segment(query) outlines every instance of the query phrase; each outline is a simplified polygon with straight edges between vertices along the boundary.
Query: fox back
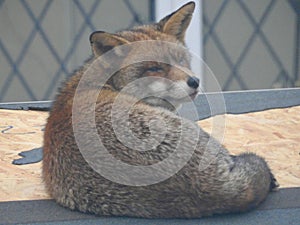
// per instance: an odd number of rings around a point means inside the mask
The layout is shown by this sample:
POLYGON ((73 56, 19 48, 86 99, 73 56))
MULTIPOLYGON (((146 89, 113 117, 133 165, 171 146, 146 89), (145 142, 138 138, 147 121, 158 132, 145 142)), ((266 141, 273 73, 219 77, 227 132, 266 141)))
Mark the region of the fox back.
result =
POLYGON ((217 141, 192 122, 179 117, 173 112, 184 102, 194 99, 199 89, 200 81, 190 70, 190 56, 185 46, 184 38, 195 7, 195 3, 191 2, 154 24, 139 26, 113 34, 98 31, 91 34, 90 39, 93 56, 63 84, 53 104, 46 126, 44 136, 43 178, 49 194, 60 204, 73 210, 107 216, 128 216, 152 218, 196 218, 213 214, 244 211, 254 208, 265 199, 267 195, 276 185, 275 180, 265 160, 260 157, 250 153, 233 156, 217 141), (142 55, 146 60, 139 60, 142 55))

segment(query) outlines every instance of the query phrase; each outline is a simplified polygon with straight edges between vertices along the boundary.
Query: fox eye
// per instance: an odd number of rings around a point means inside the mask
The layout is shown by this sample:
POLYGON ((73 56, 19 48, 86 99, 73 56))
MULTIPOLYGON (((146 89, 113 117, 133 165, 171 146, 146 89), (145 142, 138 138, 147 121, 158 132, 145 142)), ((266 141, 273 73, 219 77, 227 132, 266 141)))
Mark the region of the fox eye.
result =
POLYGON ((147 71, 150 72, 161 72, 163 69, 162 68, 157 66, 155 66, 147 68, 147 71))

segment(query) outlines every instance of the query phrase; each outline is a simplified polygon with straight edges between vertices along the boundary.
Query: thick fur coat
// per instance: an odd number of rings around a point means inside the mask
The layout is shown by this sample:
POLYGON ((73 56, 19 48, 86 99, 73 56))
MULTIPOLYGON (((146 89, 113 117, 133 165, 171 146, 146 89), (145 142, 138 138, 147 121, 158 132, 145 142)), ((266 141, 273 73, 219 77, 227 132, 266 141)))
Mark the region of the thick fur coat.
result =
MULTIPOLYGON (((141 168, 141 174, 144 167, 155 164, 169 157, 180 146, 178 155, 168 162, 168 168, 153 170, 152 179, 157 174, 163 176, 174 170, 174 174, 166 179, 148 184, 139 183, 138 173, 131 177, 119 176, 118 172, 127 172, 119 170, 116 165, 108 165, 109 162, 98 157, 91 127, 88 123, 83 123, 88 106, 83 104, 76 110, 80 112, 74 120, 73 115, 74 98, 81 79, 98 57, 117 47, 139 41, 158 40, 169 42, 184 47, 184 35, 192 17, 195 5, 191 2, 182 7, 156 24, 140 26, 113 34, 102 32, 94 32, 90 38, 93 56, 85 65, 74 73, 62 86, 54 102, 46 127, 44 137, 43 177, 47 190, 57 203, 74 210, 106 216, 129 216, 151 218, 197 218, 213 214, 246 211, 258 206, 276 185, 273 175, 264 159, 251 153, 233 156, 217 141, 192 122, 179 117, 173 112, 182 102, 194 97, 199 87, 199 80, 186 72, 189 68, 189 56, 187 52, 175 53, 162 49, 160 54, 173 59, 173 63, 184 69, 179 69, 171 65, 155 62, 146 62, 127 66, 118 71, 104 83, 100 85, 102 89, 96 98, 94 106, 96 130, 103 145, 114 158, 127 164, 141 168), (113 104, 119 95, 123 97, 114 113, 116 118, 123 118, 123 110, 129 107, 128 122, 116 121, 119 130, 129 130, 138 138, 142 140, 152 135, 153 140, 163 139, 148 151, 139 151, 140 144, 134 149, 119 139, 114 131, 112 116, 113 104), (95 157, 95 166, 102 164, 108 167, 106 173, 111 173, 112 180, 95 170, 91 162, 84 157, 74 136, 74 125, 82 131, 82 143, 90 150, 89 154, 95 157), (136 85, 133 92, 121 92, 125 86, 142 77, 163 77, 169 80, 172 84, 165 83, 155 80, 142 87, 136 85), (130 104, 144 92, 162 93, 157 97, 149 97, 130 104), (177 169, 178 160, 187 160, 182 168, 177 169), (163 138, 158 134, 163 130, 163 138), (120 178, 123 182, 114 182, 120 178), (185 89, 181 94, 180 88, 185 89)), ((87 84, 78 95, 79 102, 84 103, 93 91, 98 91, 99 86, 92 82, 87 84)), ((97 72, 101 77, 102 71, 101 67, 97 72)), ((134 52, 125 56, 127 60, 134 52)), ((123 55, 116 50, 113 54, 123 55)))

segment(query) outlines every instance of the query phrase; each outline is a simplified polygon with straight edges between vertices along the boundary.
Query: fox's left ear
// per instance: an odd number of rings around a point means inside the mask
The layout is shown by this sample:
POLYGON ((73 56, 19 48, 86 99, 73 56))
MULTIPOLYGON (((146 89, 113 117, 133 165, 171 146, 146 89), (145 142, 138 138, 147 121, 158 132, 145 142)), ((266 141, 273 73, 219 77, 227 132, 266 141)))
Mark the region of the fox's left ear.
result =
POLYGON ((195 3, 194 2, 190 2, 184 5, 176 11, 162 19, 158 24, 160 31, 161 31, 170 35, 176 36, 179 41, 184 42, 185 33, 189 25, 192 18, 192 15, 194 11, 195 7, 195 3))
POLYGON ((93 52, 96 57, 101 55, 107 52, 115 47, 119 45, 128 44, 129 42, 125 39, 117 35, 101 31, 96 31, 90 35, 90 42, 92 49, 93 52))

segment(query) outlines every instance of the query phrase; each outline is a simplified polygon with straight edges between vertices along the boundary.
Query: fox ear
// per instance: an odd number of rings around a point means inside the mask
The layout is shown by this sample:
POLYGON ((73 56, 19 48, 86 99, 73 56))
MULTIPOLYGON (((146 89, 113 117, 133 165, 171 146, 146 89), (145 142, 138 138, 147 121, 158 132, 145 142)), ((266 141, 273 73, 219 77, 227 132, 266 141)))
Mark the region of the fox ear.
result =
POLYGON ((97 56, 101 55, 112 49, 116 46, 125 44, 129 43, 127 40, 119 36, 101 31, 95 31, 97 32, 93 32, 90 36, 90 42, 94 55, 97 56))
POLYGON ((179 41, 184 42, 185 33, 189 25, 192 18, 192 15, 194 11, 195 7, 195 3, 194 2, 190 2, 184 5, 176 11, 162 19, 158 24, 160 30, 165 33, 175 36, 179 41))

